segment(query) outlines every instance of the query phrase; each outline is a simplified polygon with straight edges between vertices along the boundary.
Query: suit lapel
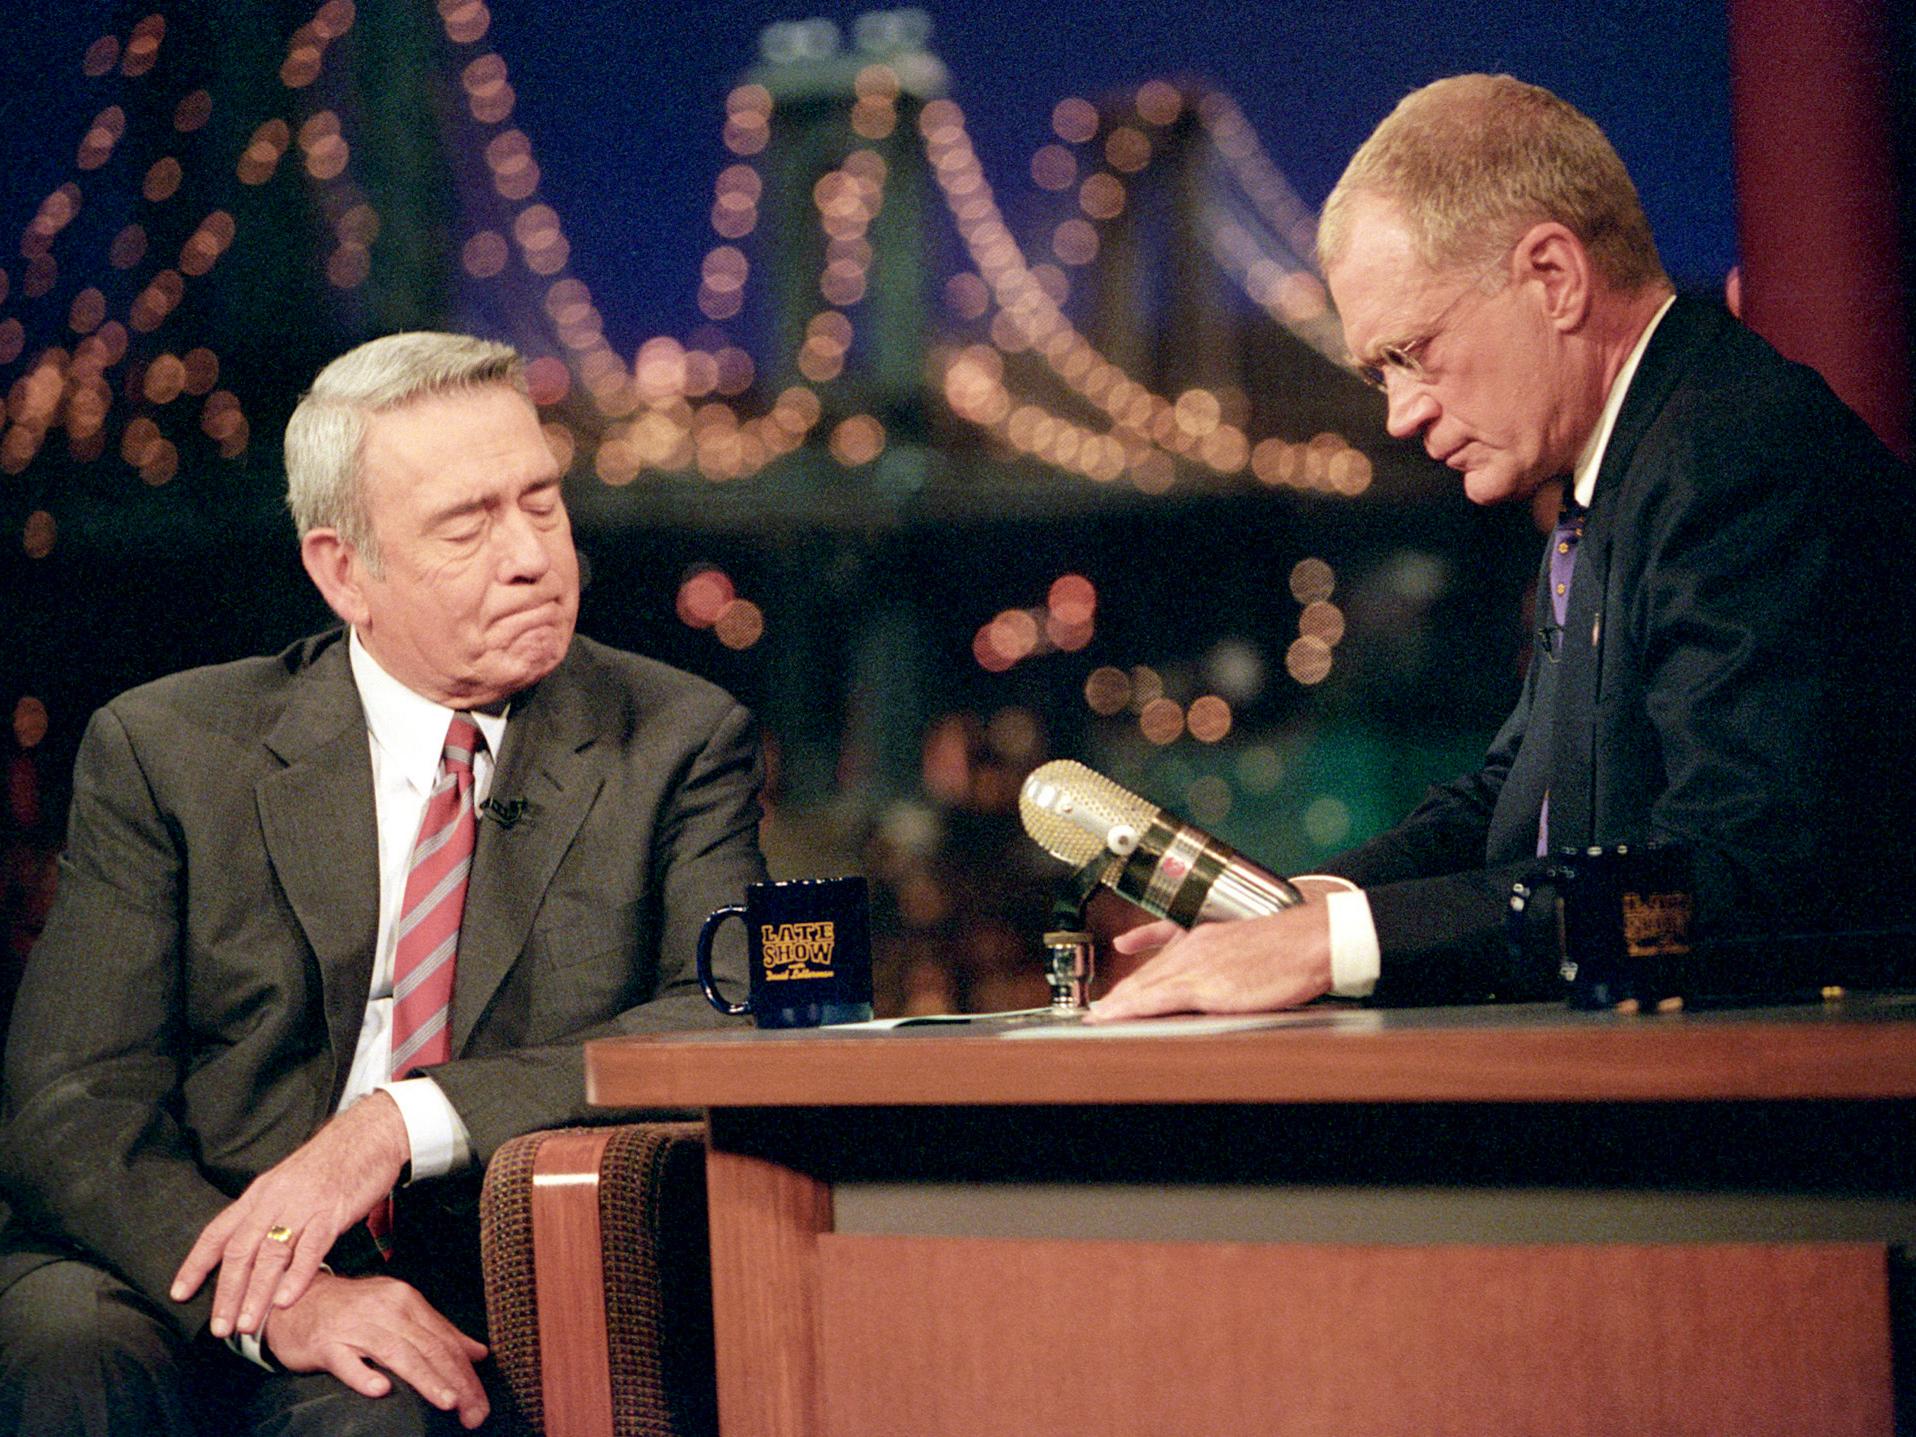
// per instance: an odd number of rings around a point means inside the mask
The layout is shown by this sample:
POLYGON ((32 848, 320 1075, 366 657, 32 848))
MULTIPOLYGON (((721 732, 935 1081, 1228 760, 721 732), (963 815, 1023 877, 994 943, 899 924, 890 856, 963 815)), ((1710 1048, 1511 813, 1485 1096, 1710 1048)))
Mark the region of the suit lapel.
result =
POLYGON ((259 779, 256 797, 268 858, 320 967, 327 1030, 335 1060, 333 1101, 350 1067, 370 991, 379 906, 376 827, 370 754, 363 714, 342 637, 294 678, 291 699, 265 742, 285 766, 259 779))
POLYGON ((1549 593, 1550 550, 1545 545, 1535 585, 1536 631, 1520 703, 1523 708, 1523 737, 1497 795, 1486 836, 1486 861, 1494 865, 1531 856, 1535 853, 1540 807, 1550 775, 1543 755, 1542 736, 1551 733, 1562 638, 1558 636, 1555 655, 1546 641, 1551 617, 1549 593))
POLYGON ((1617 523, 1629 499, 1627 478, 1639 446, 1659 416, 1672 389, 1691 366, 1696 347, 1709 343, 1717 318, 1708 307, 1678 299, 1654 332, 1633 378, 1604 453, 1570 591, 1564 631, 1557 715, 1551 750, 1551 846, 1594 842, 1592 796, 1595 768, 1595 714, 1600 697, 1605 630, 1613 618, 1607 604, 1612 552, 1621 538, 1617 523))
POLYGON ((508 825, 492 818, 481 819, 459 944, 452 1011, 451 1053, 458 1058, 504 978, 523 949, 529 929, 557 869, 583 823, 605 780, 591 753, 598 731, 589 694, 589 667, 577 645, 559 669, 514 702, 504 745, 490 790, 493 801, 524 803, 518 817, 508 825))

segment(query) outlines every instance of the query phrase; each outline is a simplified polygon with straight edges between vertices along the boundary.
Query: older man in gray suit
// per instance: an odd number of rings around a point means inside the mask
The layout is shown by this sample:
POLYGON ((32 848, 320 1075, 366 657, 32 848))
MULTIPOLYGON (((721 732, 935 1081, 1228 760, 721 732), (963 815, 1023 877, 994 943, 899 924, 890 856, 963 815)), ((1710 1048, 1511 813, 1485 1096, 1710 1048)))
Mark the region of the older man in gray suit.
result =
POLYGON ((473 1196, 483 1163, 512 1135, 584 1117, 581 1044, 588 1036, 714 1022, 690 967, 699 920, 764 874, 755 839, 760 768, 747 714, 712 685, 574 636, 580 573, 554 462, 512 350, 460 336, 406 333, 362 345, 325 368, 287 427, 289 491, 306 570, 346 627, 266 658, 180 674, 122 695, 95 715, 81 750, 57 902, 24 980, 7 1046, 0 1180, 10 1212, 0 1230, 0 1429, 40 1432, 343 1431, 415 1433, 488 1420, 473 1196))

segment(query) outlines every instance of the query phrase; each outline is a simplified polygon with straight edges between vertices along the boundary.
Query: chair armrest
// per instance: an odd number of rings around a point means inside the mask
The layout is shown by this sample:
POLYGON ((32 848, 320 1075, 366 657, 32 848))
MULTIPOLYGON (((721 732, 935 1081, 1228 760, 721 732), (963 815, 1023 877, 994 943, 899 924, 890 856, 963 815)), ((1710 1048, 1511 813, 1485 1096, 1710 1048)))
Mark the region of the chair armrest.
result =
POLYGON ((682 1437, 716 1431, 702 1127, 692 1123, 650 1123, 610 1127, 561 1129, 528 1134, 500 1146, 487 1170, 481 1200, 481 1234, 491 1346, 526 1423, 551 1437, 682 1437))

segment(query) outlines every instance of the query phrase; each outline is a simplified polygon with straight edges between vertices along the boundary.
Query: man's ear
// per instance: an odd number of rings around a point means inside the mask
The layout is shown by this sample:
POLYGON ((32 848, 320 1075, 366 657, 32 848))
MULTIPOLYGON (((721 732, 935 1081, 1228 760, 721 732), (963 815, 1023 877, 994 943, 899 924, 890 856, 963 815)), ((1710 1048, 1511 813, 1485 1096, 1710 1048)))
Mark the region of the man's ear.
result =
POLYGON ((1543 298, 1545 319, 1555 328, 1565 333, 1579 330, 1587 319, 1592 299, 1593 268, 1584 246, 1567 227, 1555 221, 1536 223, 1517 242, 1510 259, 1513 282, 1538 284, 1543 298))
POLYGON ((363 589, 363 564, 355 549, 332 528, 321 527, 309 531, 301 540, 301 558, 306 571, 330 608, 349 625, 363 625, 368 610, 363 589))

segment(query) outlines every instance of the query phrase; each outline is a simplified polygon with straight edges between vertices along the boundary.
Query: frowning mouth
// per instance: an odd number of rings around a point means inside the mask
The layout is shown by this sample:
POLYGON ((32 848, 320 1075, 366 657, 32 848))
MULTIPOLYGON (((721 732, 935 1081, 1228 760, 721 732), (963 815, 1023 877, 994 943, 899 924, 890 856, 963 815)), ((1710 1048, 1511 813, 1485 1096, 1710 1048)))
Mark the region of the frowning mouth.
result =
POLYGON ((499 616, 494 621, 494 626, 520 631, 563 623, 565 614, 565 606, 559 598, 555 596, 521 608, 515 609, 499 616))

